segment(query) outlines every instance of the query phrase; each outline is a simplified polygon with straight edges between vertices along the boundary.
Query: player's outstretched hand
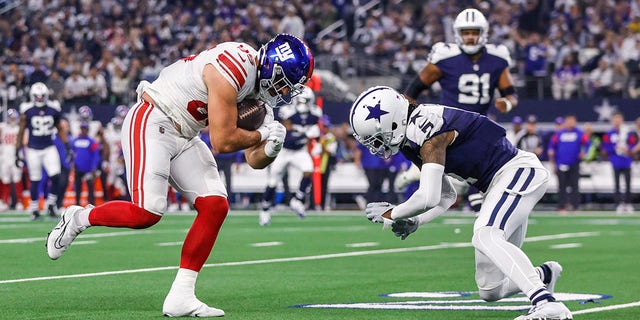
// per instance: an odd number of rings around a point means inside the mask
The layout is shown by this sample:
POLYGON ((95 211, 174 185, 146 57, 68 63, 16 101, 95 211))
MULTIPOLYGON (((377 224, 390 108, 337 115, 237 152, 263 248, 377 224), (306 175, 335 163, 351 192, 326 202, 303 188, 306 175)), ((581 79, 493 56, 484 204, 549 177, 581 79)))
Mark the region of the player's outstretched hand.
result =
POLYGON ((382 217, 382 215, 391 210, 395 206, 387 202, 371 202, 373 203, 368 203, 365 209, 366 218, 375 223, 390 223, 393 222, 389 219, 382 217))
POLYGON ((266 125, 266 126, 269 131, 267 138, 267 142, 264 148, 265 154, 269 157, 273 158, 276 157, 282 148, 286 134, 286 128, 280 122, 274 121, 266 125))
POLYGON ((395 220, 392 225, 392 231, 396 236, 401 238, 401 240, 405 240, 408 236, 417 230, 420 224, 414 219, 409 219, 395 220))

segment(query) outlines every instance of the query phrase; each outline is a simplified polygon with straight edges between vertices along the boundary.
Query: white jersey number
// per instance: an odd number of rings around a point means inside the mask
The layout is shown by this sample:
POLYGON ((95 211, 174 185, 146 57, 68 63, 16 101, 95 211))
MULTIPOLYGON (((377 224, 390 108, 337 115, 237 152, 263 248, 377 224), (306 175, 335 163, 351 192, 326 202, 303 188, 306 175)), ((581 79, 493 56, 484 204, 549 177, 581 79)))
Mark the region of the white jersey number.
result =
POLYGON ((489 88, 490 84, 490 73, 485 73, 479 76, 476 74, 464 74, 460 76, 458 86, 459 93, 458 96, 458 102, 462 104, 487 104, 490 100, 489 88))
POLYGON ((52 116, 48 115, 46 116, 35 116, 31 118, 32 134, 34 136, 45 136, 53 134, 54 120, 52 116))

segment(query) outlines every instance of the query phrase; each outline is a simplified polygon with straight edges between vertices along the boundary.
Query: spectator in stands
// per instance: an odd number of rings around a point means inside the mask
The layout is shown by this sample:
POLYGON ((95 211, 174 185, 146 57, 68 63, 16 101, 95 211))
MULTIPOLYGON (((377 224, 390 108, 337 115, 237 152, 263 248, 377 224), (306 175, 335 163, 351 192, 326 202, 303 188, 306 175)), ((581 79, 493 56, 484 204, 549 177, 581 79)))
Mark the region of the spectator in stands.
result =
POLYGON ((92 102, 98 104, 106 101, 108 93, 108 89, 106 79, 96 66, 91 66, 88 73, 86 77, 87 95, 91 97, 92 102))
POLYGON ((304 39, 305 31, 305 26, 303 20, 297 14, 295 6, 289 5, 286 9, 286 14, 281 20, 278 26, 277 31, 279 33, 286 33, 291 34, 301 39, 304 39))
POLYGON ((613 70, 609 64, 606 59, 600 58, 598 62, 598 67, 590 72, 588 79, 587 90, 589 96, 604 97, 610 96, 610 86, 612 85, 613 77, 613 70))
POLYGON ((517 141, 514 145, 519 149, 534 153, 540 159, 543 151, 542 140, 541 136, 537 131, 537 119, 535 115, 529 115, 526 122, 524 134, 517 141))
POLYGON ((564 117, 564 128, 554 133, 550 141, 548 153, 550 162, 558 178, 559 198, 558 208, 561 215, 566 214, 567 210, 572 211, 578 209, 580 204, 579 181, 580 172, 579 171, 580 162, 584 154, 584 148, 586 144, 586 140, 582 131, 576 127, 577 121, 575 115, 568 115, 564 117))
POLYGON ((49 71, 46 65, 41 64, 39 60, 33 59, 27 75, 29 80, 28 81, 29 85, 39 82, 46 83, 49 77, 48 73, 49 71))
MULTIPOLYGON (((43 65, 47 68, 52 68, 53 66, 55 56, 56 52, 52 47, 50 47, 46 37, 42 36, 38 38, 38 45, 33 52, 32 56, 34 60, 43 65)), ((50 10, 53 12, 55 10, 50 10)))
POLYGON ((58 100, 62 104, 64 105, 64 85, 65 79, 61 76, 59 71, 54 69, 48 79, 46 83, 47 87, 51 90, 51 96, 54 100, 58 100))
POLYGON ((613 167, 615 187, 615 200, 617 205, 616 210, 617 214, 628 213, 632 213, 634 209, 631 203, 631 165, 633 160, 631 151, 638 142, 636 137, 624 124, 624 115, 620 112, 616 112, 612 117, 611 122, 612 128, 604 134, 602 145, 607 154, 609 160, 613 167), (625 191, 623 195, 620 191, 621 189, 620 183, 622 177, 625 181, 625 191))
POLYGON ((65 80, 64 87, 64 98, 67 103, 72 104, 82 104, 86 102, 87 86, 87 82, 85 78, 81 75, 80 71, 76 69, 72 71, 70 76, 65 80))
POLYGON ((581 83, 581 75, 580 67, 576 62, 573 54, 569 54, 564 57, 561 65, 558 66, 552 76, 552 94, 554 99, 559 100, 567 100, 573 98, 575 94, 580 87, 581 83))
POLYGON ((543 93, 537 92, 534 90, 544 88, 544 86, 537 86, 538 81, 542 81, 548 74, 547 58, 548 54, 548 47, 544 44, 542 35, 536 33, 532 33, 524 38, 519 40, 520 44, 524 49, 525 58, 524 61, 524 74, 527 80, 528 87, 529 89, 528 96, 533 98, 543 93))
POLYGON ((626 66, 623 61, 617 61, 613 63, 612 72, 612 81, 609 90, 608 95, 612 97, 622 98, 626 95, 626 91, 628 86, 629 78, 629 74, 626 66))

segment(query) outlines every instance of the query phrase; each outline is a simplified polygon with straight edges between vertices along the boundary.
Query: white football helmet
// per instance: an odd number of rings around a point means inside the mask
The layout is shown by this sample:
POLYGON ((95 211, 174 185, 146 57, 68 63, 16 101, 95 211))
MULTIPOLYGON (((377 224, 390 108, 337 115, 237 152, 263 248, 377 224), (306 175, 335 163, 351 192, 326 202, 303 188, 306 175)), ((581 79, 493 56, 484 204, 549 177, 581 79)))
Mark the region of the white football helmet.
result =
POLYGON ((384 86, 377 86, 368 89, 362 93, 355 101, 351 108, 350 115, 350 123, 354 132, 353 135, 359 142, 369 149, 371 153, 377 156, 387 158, 397 153, 404 142, 408 120, 408 112, 409 102, 405 97, 392 88, 384 86))
POLYGON ((48 101, 49 91, 47 87, 44 83, 40 82, 37 82, 32 85, 29 92, 31 100, 34 104, 37 107, 41 107, 45 106, 48 101))
POLYGON ((313 91, 309 86, 305 86, 301 93, 293 98, 293 103, 298 113, 306 113, 310 112, 311 107, 315 104, 315 95, 313 91))
POLYGON ((488 37, 489 25, 483 14, 478 9, 465 9, 458 14, 453 24, 455 40, 459 47, 467 54, 476 54, 487 42, 488 37), (461 32, 466 29, 476 29, 480 31, 478 42, 474 45, 466 45, 463 40, 461 32))

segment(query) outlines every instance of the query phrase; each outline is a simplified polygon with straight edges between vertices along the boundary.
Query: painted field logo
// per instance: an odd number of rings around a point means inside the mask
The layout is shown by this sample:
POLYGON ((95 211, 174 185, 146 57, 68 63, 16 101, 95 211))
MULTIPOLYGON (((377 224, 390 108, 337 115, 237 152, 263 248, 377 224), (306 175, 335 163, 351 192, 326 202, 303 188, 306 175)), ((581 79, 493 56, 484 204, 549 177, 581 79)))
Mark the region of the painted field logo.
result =
MULTIPOLYGON (((298 308, 352 309, 372 309, 395 310, 450 310, 454 311, 475 310, 512 311, 521 311, 528 310, 531 306, 527 297, 520 295, 514 297, 502 299, 498 302, 488 303, 479 298, 477 292, 405 292, 401 293, 392 293, 380 295, 380 297, 406 299, 423 299, 421 300, 374 302, 352 303, 324 304, 310 304, 296 305, 291 307, 298 308)), ((561 301, 579 301, 580 303, 593 302, 598 303, 597 300, 612 298, 608 295, 576 293, 555 293, 554 296, 561 301)))

